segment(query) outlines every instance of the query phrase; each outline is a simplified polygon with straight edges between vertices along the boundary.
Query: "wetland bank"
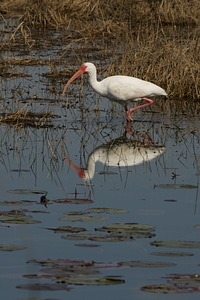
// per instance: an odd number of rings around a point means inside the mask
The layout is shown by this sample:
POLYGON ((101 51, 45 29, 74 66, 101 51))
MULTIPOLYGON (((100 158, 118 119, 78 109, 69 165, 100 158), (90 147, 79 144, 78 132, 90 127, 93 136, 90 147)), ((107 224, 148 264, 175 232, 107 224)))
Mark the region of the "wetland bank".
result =
POLYGON ((178 299, 180 292, 182 299, 188 299, 188 293, 195 299, 199 299, 199 212, 199 149, 200 133, 199 106, 200 84, 199 1, 127 1, 86 1, 82 0, 48 1, 2 0, 0 4, 0 68, 1 72, 0 111, 0 154, 1 170, 0 247, 2 259, 0 278, 4 299, 66 299, 66 295, 72 299, 88 298, 145 299, 178 299), (116 74, 135 76, 155 83, 163 87, 169 95, 167 100, 159 99, 154 102, 153 106, 136 113, 132 124, 127 124, 121 107, 97 96, 88 85, 86 76, 76 81, 69 89, 65 98, 60 95, 66 82, 85 60, 97 64, 99 79, 116 74), (111 157, 121 149, 119 161, 111 165, 111 157), (79 175, 90 170, 92 161, 92 172, 88 181, 79 175), (134 158, 130 164, 125 148, 133 152, 134 158), (107 153, 107 160, 103 160, 103 153, 107 153))

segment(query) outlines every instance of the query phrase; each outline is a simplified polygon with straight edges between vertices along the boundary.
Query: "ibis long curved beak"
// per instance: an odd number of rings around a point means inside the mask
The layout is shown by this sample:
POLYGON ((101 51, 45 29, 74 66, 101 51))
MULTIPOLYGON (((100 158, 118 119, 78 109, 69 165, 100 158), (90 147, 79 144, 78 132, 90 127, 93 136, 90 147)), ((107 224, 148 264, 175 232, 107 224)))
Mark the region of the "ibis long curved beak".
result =
POLYGON ((78 77, 84 73, 86 71, 82 68, 80 68, 69 80, 66 84, 63 90, 62 95, 64 97, 66 90, 70 84, 71 83, 78 77))
POLYGON ((66 154, 64 150, 64 148, 65 147, 61 146, 61 150, 63 155, 64 155, 65 160, 72 169, 77 172, 77 173, 79 177, 84 179, 85 177, 85 173, 84 169, 82 169, 73 164, 69 158, 66 154))

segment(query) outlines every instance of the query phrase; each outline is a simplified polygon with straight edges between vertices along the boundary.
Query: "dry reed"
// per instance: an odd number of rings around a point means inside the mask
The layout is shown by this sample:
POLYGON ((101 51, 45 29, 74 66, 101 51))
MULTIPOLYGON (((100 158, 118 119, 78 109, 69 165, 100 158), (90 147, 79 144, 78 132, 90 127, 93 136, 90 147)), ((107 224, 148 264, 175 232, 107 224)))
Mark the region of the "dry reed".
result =
MULTIPOLYGON (((104 0, 66 0, 62 1, 56 0, 17 0, 13 1, 9 0, 2 0, 0 4, 0 13, 4 15, 19 16, 20 26, 22 35, 27 33, 30 38, 30 33, 28 29, 33 27, 46 28, 62 26, 62 29, 65 34, 62 41, 63 44, 67 45, 65 52, 62 54, 63 58, 68 57, 68 48, 78 44, 81 49, 79 56, 75 55, 74 60, 69 63, 76 65, 87 59, 87 45, 92 54, 94 48, 101 45, 102 52, 98 57, 99 64, 105 69, 104 59, 109 56, 106 62, 107 75, 119 73, 140 77, 144 79, 152 81, 164 87, 172 98, 184 99, 189 98, 195 100, 200 99, 200 20, 199 16, 200 6, 200 0, 160 0, 156 1, 150 0, 112 0, 108 1, 104 0), (86 49, 85 53, 83 50, 83 44, 86 49)), ((93 62, 95 59, 95 55, 93 55, 93 62)))

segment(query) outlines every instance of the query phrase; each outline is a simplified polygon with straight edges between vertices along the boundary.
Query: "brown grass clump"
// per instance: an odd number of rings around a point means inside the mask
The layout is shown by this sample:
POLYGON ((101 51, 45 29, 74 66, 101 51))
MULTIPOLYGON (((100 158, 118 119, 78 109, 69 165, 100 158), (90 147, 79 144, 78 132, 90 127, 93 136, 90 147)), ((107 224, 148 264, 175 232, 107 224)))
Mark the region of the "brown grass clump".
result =
POLYGON ((160 14, 160 18, 161 18, 163 22, 179 25, 193 24, 194 25, 199 24, 200 20, 199 21, 200 2, 197 0, 184 0, 186 1, 178 0, 162 0, 160 4, 158 13, 160 14))
POLYGON ((91 11, 89 8, 90 4, 90 1, 78 0, 62 0, 64 1, 56 0, 17 0, 13 1, 3 0, 0 6, 0 11, 5 14, 6 13, 12 15, 18 15, 21 21, 25 22, 27 25, 37 27, 46 27, 47 25, 58 26, 69 20, 69 18, 73 18, 77 16, 81 17, 85 12, 86 10, 91 11))

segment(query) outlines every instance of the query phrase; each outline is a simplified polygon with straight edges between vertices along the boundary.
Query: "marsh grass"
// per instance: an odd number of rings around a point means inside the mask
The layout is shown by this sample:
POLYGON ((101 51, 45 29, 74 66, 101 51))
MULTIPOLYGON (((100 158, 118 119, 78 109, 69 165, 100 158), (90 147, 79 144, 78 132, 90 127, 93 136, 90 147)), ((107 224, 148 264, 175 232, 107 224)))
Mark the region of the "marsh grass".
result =
POLYGON ((120 25, 121 28, 132 29, 139 24, 147 25, 154 23, 161 22, 166 25, 172 24, 175 25, 195 25, 200 23, 199 16, 200 4, 198 0, 160 0, 156 1, 150 0, 112 0, 108 1, 104 0, 65 0, 61 1, 57 0, 16 0, 12 1, 8 0, 2 0, 0 4, 0 12, 3 14, 9 14, 13 16, 17 16, 28 24, 35 26, 46 26, 50 25, 59 26, 67 22, 78 23, 79 21, 86 25, 90 22, 93 24, 93 29, 97 29, 97 24, 104 32, 107 27, 108 32, 120 25))
MULTIPOLYGON (((24 43, 27 49, 34 48, 35 41, 31 35, 35 28, 52 30, 53 27, 62 31, 62 35, 57 43, 62 49, 59 57, 64 69, 71 67, 71 73, 84 61, 89 60, 98 64, 98 72, 102 77, 117 74, 121 74, 134 76, 151 81, 163 87, 167 92, 172 101, 176 99, 183 100, 189 99, 195 101, 200 99, 200 20, 199 16, 200 6, 200 0, 160 0, 156 1, 150 0, 109 0, 66 0, 62 1, 56 0, 17 0, 13 1, 2 0, 0 4, 0 12, 4 17, 11 16, 19 18, 19 24, 13 31, 9 43, 10 50, 13 50, 12 45, 24 43)), ((51 61, 49 77, 59 76, 58 64, 51 61)), ((28 65, 32 63, 44 64, 44 61, 24 60, 28 65)), ((45 41, 41 40, 41 48, 45 41)))
POLYGON ((171 98, 186 99, 186 98, 196 100, 200 97, 200 71, 199 67, 200 57, 200 44, 197 36, 190 39, 179 40, 173 39, 166 41, 163 37, 162 39, 157 37, 152 32, 145 41, 144 39, 139 40, 137 46, 137 50, 133 50, 134 41, 129 38, 129 47, 125 46, 120 55, 116 52, 113 56, 112 62, 109 66, 108 73, 113 74, 120 73, 142 78, 145 80, 152 81, 165 88, 171 98), (126 49, 130 49, 127 53, 126 49))

